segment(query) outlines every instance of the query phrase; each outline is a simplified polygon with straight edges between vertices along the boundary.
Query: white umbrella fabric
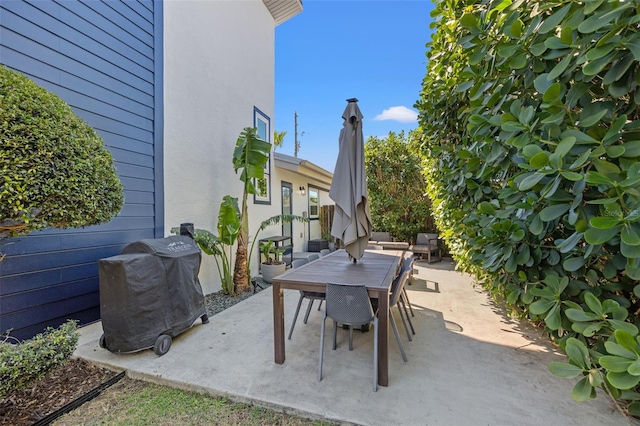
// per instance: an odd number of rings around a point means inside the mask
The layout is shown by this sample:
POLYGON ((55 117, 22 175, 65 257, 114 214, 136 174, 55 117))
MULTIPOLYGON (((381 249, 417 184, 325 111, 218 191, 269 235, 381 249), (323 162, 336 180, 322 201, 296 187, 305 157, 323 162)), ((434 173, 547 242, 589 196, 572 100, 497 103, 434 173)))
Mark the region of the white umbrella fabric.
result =
POLYGON ((362 128, 362 115, 357 103, 357 98, 347 99, 348 104, 343 114, 344 124, 339 136, 339 151, 329 195, 335 203, 335 209, 331 232, 332 236, 343 241, 346 250, 355 261, 361 258, 367 246, 372 227, 367 196, 364 156, 364 144, 362 128))

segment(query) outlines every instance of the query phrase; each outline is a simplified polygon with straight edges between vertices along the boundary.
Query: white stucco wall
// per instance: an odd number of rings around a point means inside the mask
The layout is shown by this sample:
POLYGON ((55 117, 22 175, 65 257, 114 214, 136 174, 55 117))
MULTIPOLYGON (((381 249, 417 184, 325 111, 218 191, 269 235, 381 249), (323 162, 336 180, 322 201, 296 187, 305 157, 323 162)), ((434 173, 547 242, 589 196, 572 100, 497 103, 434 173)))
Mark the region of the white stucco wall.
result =
MULTIPOLYGON (((170 0, 164 2, 164 145, 165 233, 184 222, 193 222, 196 227, 215 231, 219 206, 224 194, 241 197, 242 185, 232 166, 233 147, 243 127, 253 127, 254 106, 271 118, 271 132, 273 132, 274 86, 274 20, 261 0, 221 1, 170 0)), ((255 206, 250 202, 250 234, 264 218, 280 213, 279 183, 272 184, 272 206, 255 206)), ((220 290, 220 282, 214 260, 204 254, 200 277, 205 293, 220 290)), ((257 260, 251 271, 257 273, 257 260)))

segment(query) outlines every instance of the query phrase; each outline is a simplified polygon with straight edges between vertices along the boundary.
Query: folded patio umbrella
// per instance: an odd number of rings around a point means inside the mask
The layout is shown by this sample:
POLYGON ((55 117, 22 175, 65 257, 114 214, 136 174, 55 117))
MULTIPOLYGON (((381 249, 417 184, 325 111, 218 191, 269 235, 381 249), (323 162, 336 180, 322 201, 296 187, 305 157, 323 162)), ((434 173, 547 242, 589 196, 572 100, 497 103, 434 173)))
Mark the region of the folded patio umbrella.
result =
POLYGON ((357 98, 347 99, 348 104, 343 114, 344 124, 339 136, 339 151, 329 195, 335 203, 335 211, 331 231, 332 236, 343 241, 346 250, 354 260, 360 259, 364 253, 372 228, 367 195, 364 159, 364 144, 362 128, 362 115, 357 103, 357 98))

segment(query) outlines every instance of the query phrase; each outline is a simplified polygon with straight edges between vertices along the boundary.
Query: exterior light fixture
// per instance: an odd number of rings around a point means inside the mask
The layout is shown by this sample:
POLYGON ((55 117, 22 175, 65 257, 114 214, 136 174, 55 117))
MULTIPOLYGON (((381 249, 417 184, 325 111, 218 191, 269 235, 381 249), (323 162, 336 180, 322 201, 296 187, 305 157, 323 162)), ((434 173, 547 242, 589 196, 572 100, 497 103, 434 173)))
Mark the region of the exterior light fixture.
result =
POLYGON ((304 196, 306 195, 306 188, 304 186, 300 186, 299 189, 301 195, 304 196))

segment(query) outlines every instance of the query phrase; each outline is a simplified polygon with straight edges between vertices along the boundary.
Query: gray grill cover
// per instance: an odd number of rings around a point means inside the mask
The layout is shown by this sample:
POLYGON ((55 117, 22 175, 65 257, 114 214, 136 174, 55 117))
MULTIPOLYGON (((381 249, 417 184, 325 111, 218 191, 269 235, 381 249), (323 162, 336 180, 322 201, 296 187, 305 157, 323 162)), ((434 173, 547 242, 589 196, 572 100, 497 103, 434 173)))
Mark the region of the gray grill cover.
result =
POLYGON ((194 240, 185 236, 172 236, 162 239, 147 239, 128 244, 120 255, 100 260, 99 269, 101 316, 106 348, 112 352, 130 352, 152 347, 160 335, 165 334, 174 337, 189 328, 199 316, 206 314, 203 292, 198 277, 201 259, 200 249, 194 240))

